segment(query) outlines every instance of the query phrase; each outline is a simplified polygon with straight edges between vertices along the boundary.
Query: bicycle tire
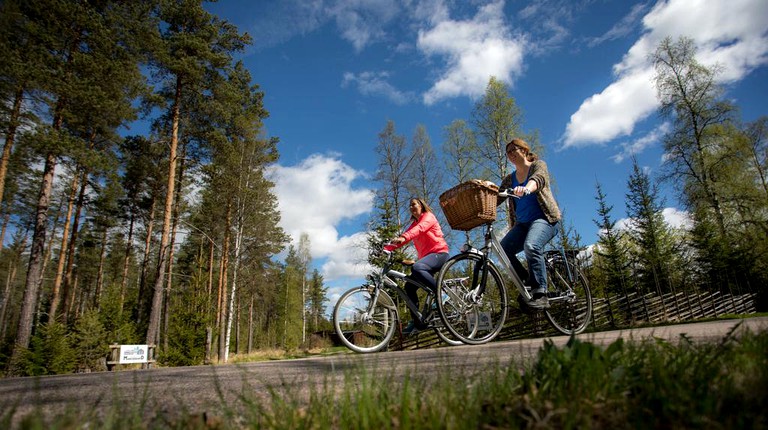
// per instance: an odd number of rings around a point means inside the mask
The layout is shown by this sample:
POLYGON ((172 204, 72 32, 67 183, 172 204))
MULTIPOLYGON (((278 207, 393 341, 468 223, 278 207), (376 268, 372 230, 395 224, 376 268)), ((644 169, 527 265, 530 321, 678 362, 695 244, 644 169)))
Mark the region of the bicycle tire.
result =
POLYGON ((446 329, 456 338, 467 344, 475 345, 486 343, 494 339, 500 332, 506 319, 508 307, 506 288, 500 273, 492 261, 488 261, 488 271, 485 281, 485 291, 480 298, 474 301, 467 295, 472 289, 468 284, 478 270, 478 265, 482 260, 480 255, 468 253, 463 253, 452 257, 442 266, 437 278, 437 285, 438 309, 446 329))
POLYGON ((360 353, 368 353, 380 351, 387 347, 395 331, 398 319, 395 305, 390 296, 384 291, 380 291, 379 297, 371 315, 366 312, 373 297, 374 287, 370 286, 363 286, 348 290, 338 299, 333 312, 333 323, 336 333, 343 344, 352 351, 360 353))
MULTIPOLYGON (((456 346, 464 344, 461 340, 453 338, 450 332, 445 326, 441 317, 439 311, 438 312, 434 312, 430 318, 429 324, 435 332, 438 338, 447 344, 451 346, 456 346)), ((432 299, 433 295, 430 295, 427 302, 428 307, 432 307, 432 299)))
POLYGON ((584 276, 573 263, 566 265, 566 260, 561 258, 550 258, 547 263, 548 293, 550 306, 545 312, 546 317, 552 326, 562 334, 571 335, 582 333, 590 323, 593 310, 593 303, 590 288, 584 276), (574 279, 570 283, 568 279, 574 279))

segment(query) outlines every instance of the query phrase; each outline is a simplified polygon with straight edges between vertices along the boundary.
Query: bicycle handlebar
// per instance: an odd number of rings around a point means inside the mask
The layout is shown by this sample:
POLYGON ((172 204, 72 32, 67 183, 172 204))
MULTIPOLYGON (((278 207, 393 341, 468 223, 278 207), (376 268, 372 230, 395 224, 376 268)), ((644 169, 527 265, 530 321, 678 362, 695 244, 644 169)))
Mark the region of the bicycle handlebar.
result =
POLYGON ((498 192, 498 196, 504 198, 510 197, 517 198, 521 198, 513 193, 513 188, 506 188, 508 189, 501 190, 498 192))

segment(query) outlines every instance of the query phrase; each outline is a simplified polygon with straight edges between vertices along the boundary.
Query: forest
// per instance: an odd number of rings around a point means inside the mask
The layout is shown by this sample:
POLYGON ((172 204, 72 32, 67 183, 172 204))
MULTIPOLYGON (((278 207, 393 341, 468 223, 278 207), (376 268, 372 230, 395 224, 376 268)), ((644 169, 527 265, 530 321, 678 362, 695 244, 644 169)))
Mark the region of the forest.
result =
MULTIPOLYGON (((327 290, 321 273, 311 269, 310 239, 302 234, 295 247, 279 225, 280 215, 267 169, 279 159, 278 137, 267 137, 262 123, 269 115, 263 93, 237 57, 251 42, 248 35, 205 10, 200 0, 112 1, 5 0, 0 6, 0 75, 2 142, 0 179, 0 366, 6 375, 39 375, 100 370, 112 344, 155 344, 159 364, 173 366, 227 361, 229 356, 264 349, 297 350, 321 341, 313 334, 328 329, 327 290), (151 125, 145 135, 122 135, 127 125, 140 119, 151 125), (284 262, 275 258, 286 250, 284 262)), ((620 230, 599 183, 595 187, 595 225, 602 231, 585 267, 594 295, 709 291, 759 294, 759 309, 766 310, 765 286, 768 278, 768 117, 744 124, 716 81, 718 70, 698 64, 691 40, 663 40, 652 57, 661 113, 673 125, 662 141, 667 155, 662 175, 651 177, 636 164, 627 180, 626 208, 634 223, 620 230), (694 225, 689 231, 672 228, 664 220, 657 187, 673 181, 694 225)), ((441 130, 440 144, 432 144, 428 131, 420 126, 410 139, 398 133, 394 122, 386 122, 376 139, 378 189, 368 231, 370 249, 378 248, 405 225, 409 196, 423 196, 439 214, 439 192, 474 177, 499 183, 509 168, 503 147, 513 137, 523 137, 544 158, 547 153, 536 132, 523 129, 522 110, 504 83, 492 77, 467 119, 457 119, 441 130)), ((567 210, 557 247, 585 249, 577 232, 568 226, 567 210)), ((470 233, 454 235, 455 241, 472 239, 470 233)))

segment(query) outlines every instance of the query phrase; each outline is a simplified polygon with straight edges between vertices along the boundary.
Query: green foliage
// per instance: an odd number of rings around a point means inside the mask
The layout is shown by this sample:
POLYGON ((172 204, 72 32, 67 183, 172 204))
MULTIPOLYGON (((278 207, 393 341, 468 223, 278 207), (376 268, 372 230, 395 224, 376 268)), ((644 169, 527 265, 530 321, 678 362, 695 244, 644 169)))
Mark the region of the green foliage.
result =
POLYGON ((50 375, 72 372, 76 367, 77 353, 72 344, 71 334, 69 334, 66 326, 58 322, 51 322, 38 326, 38 330, 31 339, 29 349, 22 359, 25 374, 31 376, 50 375))
POLYGON ((82 315, 76 322, 72 338, 72 345, 77 358, 77 368, 83 370, 106 370, 102 362, 109 354, 109 344, 110 346, 109 334, 102 323, 99 312, 95 310, 91 310, 82 315))
POLYGON ((628 191, 626 195, 627 214, 632 218, 632 223, 629 228, 631 238, 636 247, 633 257, 634 261, 634 274, 638 281, 638 290, 642 293, 655 292, 660 295, 666 292, 675 291, 675 286, 671 283, 672 277, 671 272, 677 257, 671 235, 671 231, 662 214, 662 203, 659 197, 658 185, 653 182, 648 174, 642 170, 633 158, 633 171, 628 180, 628 191))
POLYGON ((507 169, 508 163, 505 149, 508 142, 515 137, 523 137, 521 129, 522 117, 522 111, 509 91, 507 85, 495 77, 491 77, 486 88, 484 95, 475 105, 472 112, 472 121, 477 139, 477 158, 482 167, 481 178, 486 179, 498 184, 509 173, 507 169))
POLYGON ((158 358, 159 362, 169 366, 186 366, 203 364, 206 351, 206 329, 215 323, 205 312, 206 303, 204 295, 199 295, 189 290, 182 290, 177 292, 171 303, 174 311, 170 316, 169 328, 167 333, 168 341, 168 348, 160 351, 158 358))

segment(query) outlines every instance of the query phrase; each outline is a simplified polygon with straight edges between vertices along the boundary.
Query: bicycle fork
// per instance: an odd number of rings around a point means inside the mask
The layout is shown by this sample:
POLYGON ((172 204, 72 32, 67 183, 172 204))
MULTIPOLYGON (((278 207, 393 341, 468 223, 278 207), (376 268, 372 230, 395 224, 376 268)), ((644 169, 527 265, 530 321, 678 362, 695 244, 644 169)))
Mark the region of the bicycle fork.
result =
POLYGON ((479 302, 485 291, 488 273, 488 259, 487 255, 482 255, 480 263, 474 267, 472 277, 471 288, 465 295, 464 300, 471 304, 475 304, 479 302))

